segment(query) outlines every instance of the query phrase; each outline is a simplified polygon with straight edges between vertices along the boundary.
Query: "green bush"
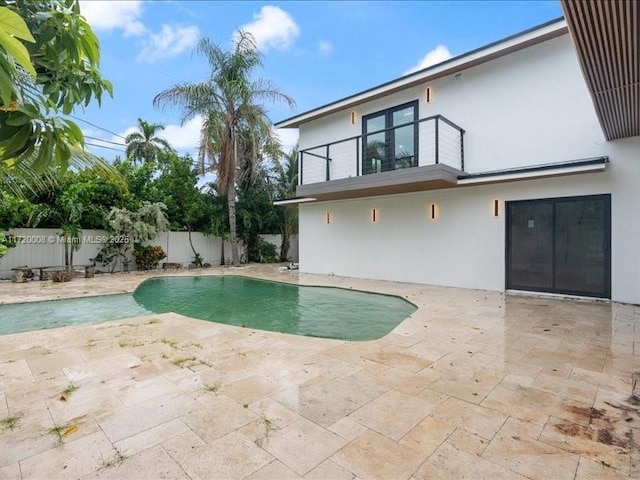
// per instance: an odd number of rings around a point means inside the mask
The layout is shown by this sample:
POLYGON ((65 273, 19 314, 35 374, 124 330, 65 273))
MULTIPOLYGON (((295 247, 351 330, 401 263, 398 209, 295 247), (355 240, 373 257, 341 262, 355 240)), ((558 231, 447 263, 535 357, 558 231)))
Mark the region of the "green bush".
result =
POLYGON ((166 258, 166 254, 161 246, 146 246, 137 248, 134 253, 138 269, 143 270, 149 270, 156 269, 161 259, 166 258))
POLYGON ((259 237, 258 236, 257 241, 258 254, 260 263, 272 263, 276 262, 278 257, 275 245, 266 241, 259 237))

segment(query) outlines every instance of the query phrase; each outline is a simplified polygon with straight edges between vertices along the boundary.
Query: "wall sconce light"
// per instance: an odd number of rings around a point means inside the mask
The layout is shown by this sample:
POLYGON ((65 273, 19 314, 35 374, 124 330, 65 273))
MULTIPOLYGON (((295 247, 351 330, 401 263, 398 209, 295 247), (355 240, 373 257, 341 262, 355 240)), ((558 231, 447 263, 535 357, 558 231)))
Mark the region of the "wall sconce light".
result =
POLYGON ((434 202, 433 202, 429 204, 428 209, 428 215, 429 219, 434 221, 438 219, 439 215, 439 211, 438 204, 434 202))
POLYGON ((427 86, 425 90, 425 101, 426 103, 430 103, 432 101, 433 97, 433 91, 432 87, 428 86, 427 86))
POLYGON ((332 220, 332 213, 329 211, 327 211, 325 215, 326 224, 331 224, 332 220))
POLYGON ((455 73, 454 79, 456 80, 460 80, 462 77, 462 73, 457 73, 456 75, 455 73))
POLYGON ((373 208, 371 213, 371 217, 372 223, 375 223, 379 221, 379 209, 377 208, 373 208))
POLYGON ((350 124, 352 125, 356 125, 357 118, 357 114, 355 111, 351 111, 350 114, 350 124))
POLYGON ((500 200, 498 199, 494 199, 492 203, 492 213, 493 217, 499 217, 500 215, 500 200))

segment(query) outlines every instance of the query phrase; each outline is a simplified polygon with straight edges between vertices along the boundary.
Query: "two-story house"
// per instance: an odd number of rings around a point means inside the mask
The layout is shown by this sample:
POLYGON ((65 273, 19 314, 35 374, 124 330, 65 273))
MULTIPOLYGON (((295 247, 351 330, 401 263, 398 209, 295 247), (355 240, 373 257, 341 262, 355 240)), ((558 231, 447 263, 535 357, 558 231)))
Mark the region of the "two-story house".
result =
POLYGON ((298 204, 300 271, 488 290, 522 290, 610 298, 617 301, 640 303, 640 104, 637 4, 621 12, 605 6, 605 16, 587 2, 566 2, 564 6, 566 19, 555 20, 425 69, 279 122, 277 128, 299 128, 299 184, 296 197, 280 204, 298 204))

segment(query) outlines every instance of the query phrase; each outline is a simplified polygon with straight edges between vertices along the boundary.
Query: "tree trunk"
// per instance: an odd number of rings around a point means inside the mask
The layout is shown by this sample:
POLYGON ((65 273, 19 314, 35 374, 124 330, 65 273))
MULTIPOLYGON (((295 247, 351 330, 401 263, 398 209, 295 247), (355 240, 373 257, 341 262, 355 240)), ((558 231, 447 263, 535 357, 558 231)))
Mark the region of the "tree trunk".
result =
POLYGON ((280 252, 280 262, 287 262, 288 253, 290 248, 290 243, 291 231, 290 224, 287 211, 285 211, 284 225, 281 231, 282 236, 282 240, 280 252))
POLYGON ((232 254, 232 262, 233 266, 240 266, 240 263, 238 251, 238 242, 236 230, 236 204, 235 197, 236 193, 235 182, 235 171, 230 177, 228 191, 228 207, 229 215, 230 235, 230 239, 232 254))
POLYGON ((236 228, 236 188, 235 183, 237 160, 237 135, 235 131, 232 131, 233 141, 233 163, 229 177, 228 190, 228 207, 230 231, 230 238, 232 254, 232 260, 233 266, 238 267, 240 263, 238 251, 238 242, 236 228))
POLYGON ((66 270, 69 270, 69 248, 68 237, 64 236, 63 235, 64 249, 64 257, 66 270))
POLYGON ((187 224, 188 234, 189 243, 195 258, 195 257, 197 253, 193 245, 192 240, 192 235, 191 237, 192 230, 190 224, 187 224))
POLYGON ((221 254, 220 265, 222 266, 226 265, 225 252, 225 241, 224 237, 221 237, 221 254))

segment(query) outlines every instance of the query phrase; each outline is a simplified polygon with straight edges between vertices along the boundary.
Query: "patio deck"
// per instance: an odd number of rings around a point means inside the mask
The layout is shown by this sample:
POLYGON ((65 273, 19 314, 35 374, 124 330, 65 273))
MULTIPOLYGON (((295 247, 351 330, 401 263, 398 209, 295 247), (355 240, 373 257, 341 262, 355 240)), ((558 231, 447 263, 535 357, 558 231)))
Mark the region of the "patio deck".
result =
MULTIPOLYGON (((516 478, 640 478, 640 407, 630 403, 631 373, 640 369, 640 310, 638 306, 504 295, 499 293, 283 272, 272 266, 252 266, 232 271, 216 267, 196 274, 232 273, 304 284, 329 285, 402 295, 419 306, 418 310, 383 339, 367 342, 351 342, 294 336, 221 325, 169 314, 0 336, 0 479, 99 478, 349 479, 516 478), (72 384, 76 391, 63 393, 72 384)), ((74 280, 67 284, 32 282, 28 284, 0 283, 0 303, 130 291, 150 274, 135 273, 74 280)))

